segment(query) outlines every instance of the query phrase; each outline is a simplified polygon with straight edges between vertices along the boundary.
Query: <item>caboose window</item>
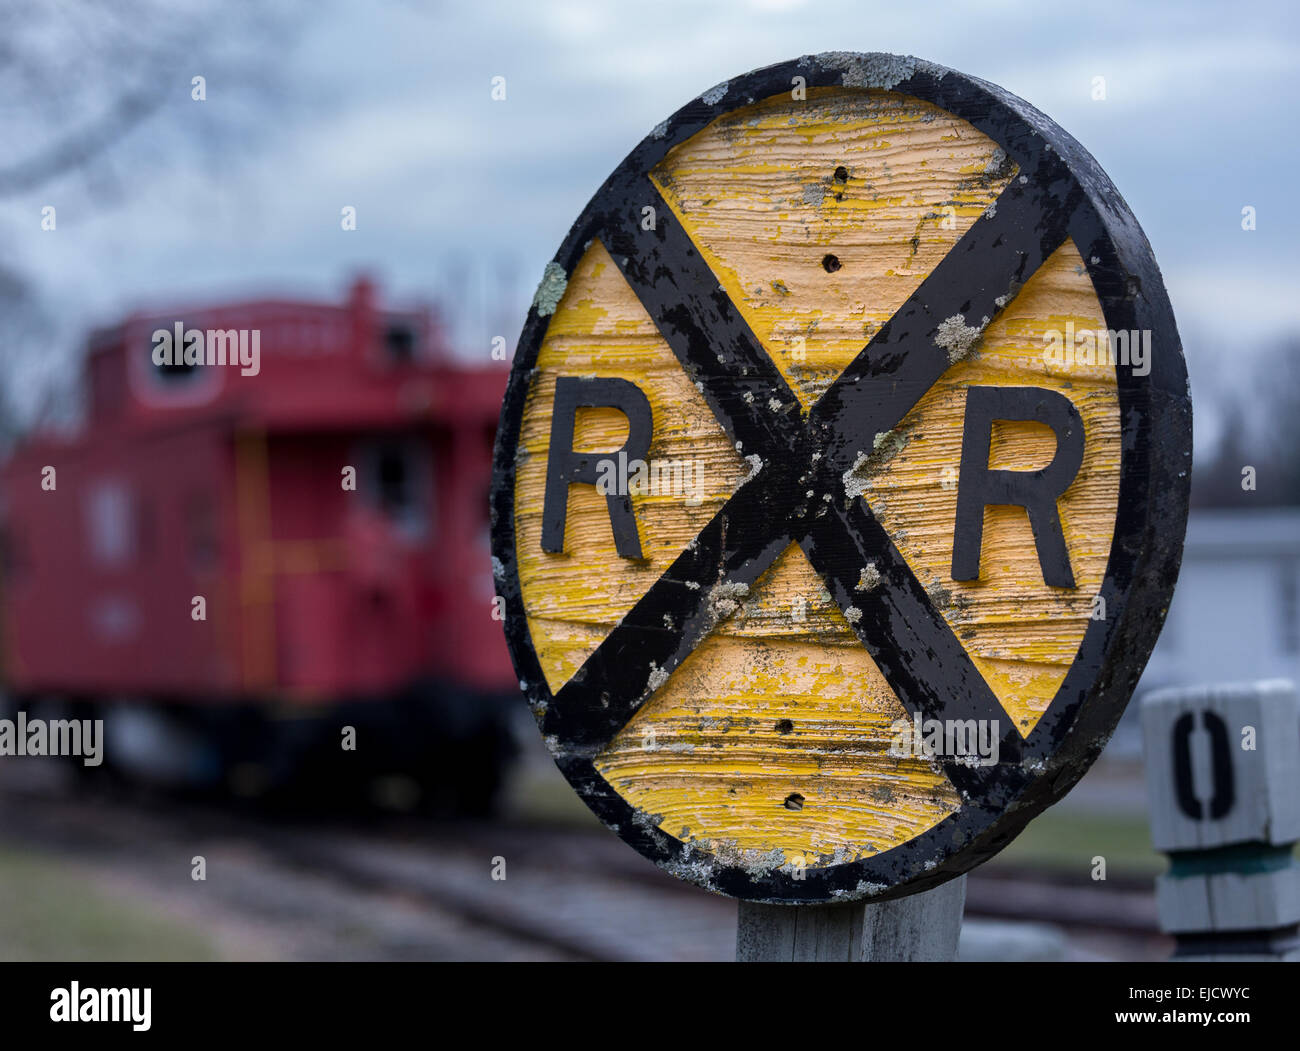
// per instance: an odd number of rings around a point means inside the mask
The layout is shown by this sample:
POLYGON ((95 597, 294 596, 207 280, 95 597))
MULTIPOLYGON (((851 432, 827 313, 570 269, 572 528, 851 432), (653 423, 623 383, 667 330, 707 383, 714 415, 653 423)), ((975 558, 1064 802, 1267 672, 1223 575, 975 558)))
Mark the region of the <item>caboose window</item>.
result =
POLYGON ((184 363, 181 348, 177 347, 174 354, 168 356, 174 360, 164 360, 161 364, 154 360, 154 347, 152 343, 146 353, 148 357, 148 367, 152 369, 157 379, 164 384, 171 385, 183 384, 192 381, 199 371, 197 365, 192 363, 188 364, 184 363))
POLYGON ((197 370, 197 365, 178 362, 174 364, 153 365, 156 372, 161 379, 168 382, 183 382, 195 375, 197 370))
POLYGON ((378 471, 379 493, 381 509, 394 518, 409 513, 413 503, 411 472, 403 449, 389 446, 380 449, 378 461, 378 471))
POLYGON ((384 329, 384 346, 389 356, 394 362, 407 363, 413 361, 416 355, 417 339, 415 328, 411 324, 404 322, 390 322, 384 329))
POLYGON ((85 506, 89 550, 94 563, 102 568, 118 568, 131 562, 137 554, 138 522, 130 491, 124 483, 114 480, 101 480, 88 487, 85 506))
POLYGON ((370 495, 370 502, 403 533, 413 539, 427 537, 432 495, 431 466, 426 448, 417 440, 406 438, 394 438, 370 443, 367 458, 370 475, 366 488, 370 495))

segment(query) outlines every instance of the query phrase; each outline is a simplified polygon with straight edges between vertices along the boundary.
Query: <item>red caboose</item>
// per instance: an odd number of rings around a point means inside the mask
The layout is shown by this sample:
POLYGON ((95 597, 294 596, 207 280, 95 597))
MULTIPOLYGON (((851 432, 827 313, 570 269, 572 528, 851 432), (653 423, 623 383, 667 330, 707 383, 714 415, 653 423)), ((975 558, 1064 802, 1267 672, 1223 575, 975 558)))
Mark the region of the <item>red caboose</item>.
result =
POLYGON ((3 468, 5 576, 2 597, 5 680, 20 704, 55 698, 106 717, 107 761, 177 774, 221 773, 249 791, 313 767, 415 776, 430 793, 453 783, 479 798, 495 778, 507 733, 503 700, 516 687, 492 607, 487 502, 493 435, 505 380, 505 367, 467 367, 452 360, 432 313, 380 310, 372 286, 361 280, 343 306, 271 300, 136 316, 92 335, 86 362, 88 417, 83 434, 69 442, 39 436, 18 449, 3 468), (341 748, 342 726, 356 727, 356 751, 341 748))

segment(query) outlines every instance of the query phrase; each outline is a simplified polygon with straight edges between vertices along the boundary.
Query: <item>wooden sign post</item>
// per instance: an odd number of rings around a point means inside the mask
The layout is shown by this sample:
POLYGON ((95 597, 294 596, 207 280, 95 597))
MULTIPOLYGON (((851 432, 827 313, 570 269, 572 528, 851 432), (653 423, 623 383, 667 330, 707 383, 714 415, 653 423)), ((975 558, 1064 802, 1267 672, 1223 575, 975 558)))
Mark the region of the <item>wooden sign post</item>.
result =
POLYGON ((1044 116, 996 87, 909 57, 834 53, 797 59, 717 85, 657 126, 605 181, 547 266, 520 341, 498 431, 492 504, 496 584, 520 681, 560 770, 596 814, 635 849, 681 878, 752 903, 875 904, 939 887, 994 854, 1080 777, 1114 728, 1155 640, 1175 582, 1187 512, 1191 419, 1183 358, 1161 277, 1137 223, 1092 157, 1044 116))
POLYGON ((1171 689, 1150 693, 1141 702, 1153 845, 1170 856, 1170 870, 1157 878, 1157 905, 1162 930, 1177 935, 1176 959, 1300 960, 1300 867, 1294 853, 1300 836, 1300 710, 1294 685, 1286 680, 1251 684, 1171 689))
POLYGON ((965 899, 965 874, 934 889, 874 904, 855 903, 844 905, 767 905, 741 901, 739 908, 736 959, 741 962, 947 962, 956 958, 965 899))

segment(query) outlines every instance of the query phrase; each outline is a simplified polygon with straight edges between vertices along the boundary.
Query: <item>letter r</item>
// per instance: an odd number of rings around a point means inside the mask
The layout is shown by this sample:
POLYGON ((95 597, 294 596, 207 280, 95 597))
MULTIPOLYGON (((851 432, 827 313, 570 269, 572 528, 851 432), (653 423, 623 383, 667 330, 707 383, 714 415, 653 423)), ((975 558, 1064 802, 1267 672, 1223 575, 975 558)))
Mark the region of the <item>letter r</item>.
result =
MULTIPOLYGON (((562 376, 557 378, 553 405, 544 500, 541 546, 547 553, 561 553, 564 547, 569 485, 575 484, 597 485, 599 460, 624 454, 627 462, 645 459, 652 438, 653 418, 650 403, 641 389, 626 379, 562 376), (620 449, 599 453, 580 453, 573 450, 575 421, 578 408, 614 408, 625 415, 629 424, 628 438, 620 449)), ((606 497, 616 549, 623 559, 643 558, 630 497, 625 493, 607 493, 606 497)))
POLYGON ((978 580, 980 570, 985 506, 1012 505, 1023 507, 1029 516, 1044 582, 1053 587, 1076 588, 1056 502, 1077 476, 1084 454, 1084 426, 1077 408, 1067 396, 1047 388, 974 386, 967 390, 956 509, 951 577, 957 581, 978 580), (990 470, 988 465, 993 421, 1036 421, 1051 427, 1056 439, 1056 450, 1052 462, 1042 469, 1030 471, 990 470))

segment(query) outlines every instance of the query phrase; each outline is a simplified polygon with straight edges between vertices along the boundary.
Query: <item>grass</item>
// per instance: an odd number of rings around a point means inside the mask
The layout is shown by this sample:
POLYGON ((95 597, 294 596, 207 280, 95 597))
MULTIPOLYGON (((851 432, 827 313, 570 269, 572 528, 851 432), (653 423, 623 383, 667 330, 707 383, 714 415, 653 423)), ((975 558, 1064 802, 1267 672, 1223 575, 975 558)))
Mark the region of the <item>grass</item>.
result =
POLYGON ((1011 866, 1089 873, 1095 856, 1105 857, 1107 873, 1135 876, 1153 876, 1167 869, 1166 858, 1152 848, 1149 827, 1146 819, 1114 815, 1084 814, 1053 809, 1035 818, 1018 838, 987 864, 992 867, 1011 866))
POLYGON ((604 827, 555 767, 539 765, 517 769, 508 783, 501 802, 501 814, 505 819, 542 825, 557 825, 569 827, 599 829, 604 827))
POLYGON ((69 870, 69 865, 52 856, 0 847, 0 961, 176 961, 215 960, 219 955, 213 942, 199 930, 97 889, 92 879, 69 870))

